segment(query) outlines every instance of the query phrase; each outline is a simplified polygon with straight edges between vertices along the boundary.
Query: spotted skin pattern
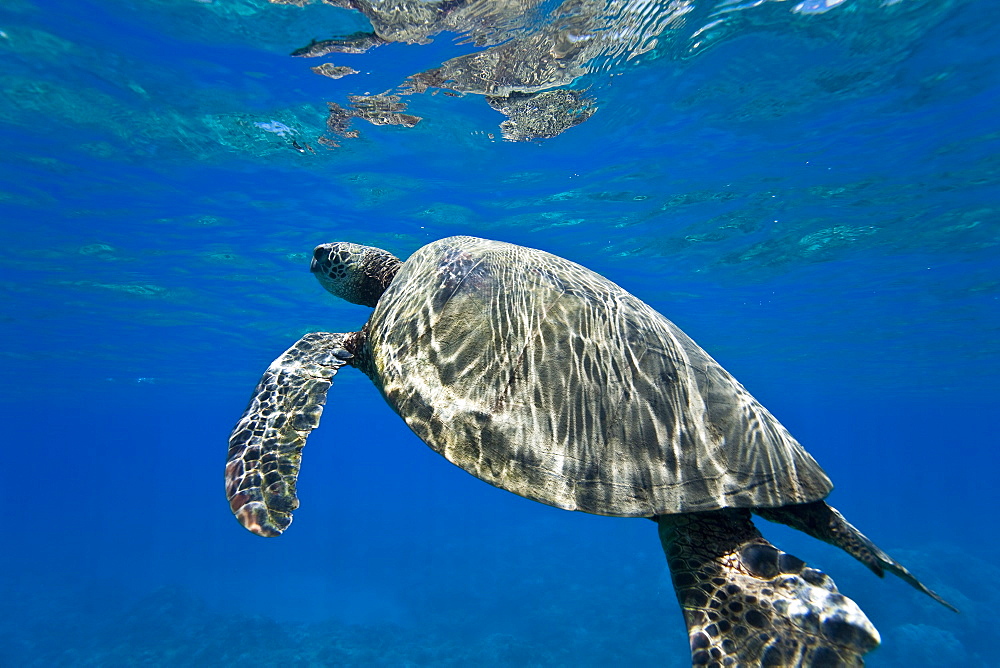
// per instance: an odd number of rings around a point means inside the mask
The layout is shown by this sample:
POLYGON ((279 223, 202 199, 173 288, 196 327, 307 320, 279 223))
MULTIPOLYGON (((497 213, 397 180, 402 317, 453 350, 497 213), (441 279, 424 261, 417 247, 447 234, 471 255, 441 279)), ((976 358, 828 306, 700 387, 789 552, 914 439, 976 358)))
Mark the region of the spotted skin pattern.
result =
POLYGON ((688 629, 694 666, 862 666, 862 655, 878 646, 880 640, 878 632, 854 602, 839 593, 830 577, 768 543, 750 521, 750 512, 746 508, 659 517, 659 533, 688 629))
POLYGON ((355 304, 372 307, 376 306, 380 298, 397 273, 403 262, 388 252, 376 248, 345 242, 319 245, 314 251, 311 269, 325 289, 335 295, 355 304))
POLYGON ((345 335, 318 332, 306 335, 273 362, 260 380, 243 415, 231 434, 225 475, 227 496, 231 509, 243 526, 260 536, 277 536, 290 525, 293 512, 299 504, 296 494, 296 482, 300 467, 301 453, 309 433, 318 426, 327 392, 336 373, 352 356, 345 347, 345 335))
POLYGON ((880 643, 878 633, 854 602, 840 594, 829 577, 767 543, 751 522, 751 511, 842 548, 881 576, 886 569, 951 608, 823 501, 833 486, 814 459, 740 384, 670 321, 610 281, 576 264, 541 251, 470 237, 451 237, 420 248, 404 263, 381 249, 340 242, 316 247, 311 269, 327 290, 352 302, 376 308, 362 330, 346 334, 316 333, 306 335, 268 367, 231 439, 225 484, 232 511, 246 528, 261 536, 276 536, 286 529, 298 502, 294 489, 305 438, 317 426, 332 378, 345 363, 364 371, 419 438, 448 460, 493 485, 550 505, 597 514, 655 519, 690 635, 694 666, 861 666, 862 656, 880 643))

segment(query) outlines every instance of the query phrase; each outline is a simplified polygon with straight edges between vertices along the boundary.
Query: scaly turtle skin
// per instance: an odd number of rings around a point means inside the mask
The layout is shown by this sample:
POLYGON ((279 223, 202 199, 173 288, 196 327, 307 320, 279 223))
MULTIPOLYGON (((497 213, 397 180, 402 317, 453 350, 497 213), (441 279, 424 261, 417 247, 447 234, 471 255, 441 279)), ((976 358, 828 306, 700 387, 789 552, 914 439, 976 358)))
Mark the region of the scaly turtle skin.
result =
POLYGON ((947 605, 823 501, 833 486, 816 461, 738 382, 671 322, 617 285, 579 265, 541 251, 471 237, 451 237, 420 248, 404 263, 385 251, 345 242, 317 246, 311 268, 325 287, 338 296, 376 309, 358 333, 309 333, 269 366, 231 437, 225 483, 231 508, 244 527, 262 536, 277 536, 290 524, 302 446, 319 419, 333 376, 346 364, 362 369, 420 439, 448 460, 490 484, 559 508, 622 517, 646 517, 655 520, 689 631, 693 665, 863 666, 862 655, 879 645, 878 633, 854 602, 840 594, 829 577, 769 544, 751 523, 751 512, 790 526, 844 549, 880 576, 887 570, 947 605))

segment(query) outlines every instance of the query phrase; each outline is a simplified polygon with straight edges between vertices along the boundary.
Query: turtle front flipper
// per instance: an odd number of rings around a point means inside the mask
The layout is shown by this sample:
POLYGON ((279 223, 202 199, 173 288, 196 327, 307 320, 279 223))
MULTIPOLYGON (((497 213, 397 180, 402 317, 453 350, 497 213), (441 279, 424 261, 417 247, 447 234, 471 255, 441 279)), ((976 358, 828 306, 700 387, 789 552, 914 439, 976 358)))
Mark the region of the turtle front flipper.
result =
POLYGON ((802 560, 779 550, 765 540, 751 522, 748 509, 733 509, 658 517, 659 533, 688 629, 694 666, 863 666, 862 656, 880 644, 879 633, 853 601, 838 592, 832 580, 819 570, 808 568, 802 560))
POLYGON ((344 53, 357 54, 364 53, 372 48, 388 43, 373 32, 357 32, 346 37, 319 41, 313 39, 307 46, 294 50, 291 55, 297 57, 321 57, 333 53, 344 53))
POLYGON ((337 371, 353 357, 345 345, 346 334, 317 332, 307 334, 273 362, 262 376, 243 415, 231 433, 226 470, 226 491, 232 511, 245 528, 260 536, 278 536, 291 524, 291 512, 299 506, 295 491, 303 447, 309 433, 318 426, 328 390, 337 371))
POLYGON ((918 580, 910 571, 878 547, 855 527, 847 521, 839 511, 821 500, 810 503, 789 505, 775 508, 759 508, 754 511, 765 519, 787 525, 804 532, 818 539, 842 549, 860 561, 879 577, 883 577, 884 571, 893 573, 918 590, 926 594, 954 612, 959 612, 957 608, 945 600, 918 580))

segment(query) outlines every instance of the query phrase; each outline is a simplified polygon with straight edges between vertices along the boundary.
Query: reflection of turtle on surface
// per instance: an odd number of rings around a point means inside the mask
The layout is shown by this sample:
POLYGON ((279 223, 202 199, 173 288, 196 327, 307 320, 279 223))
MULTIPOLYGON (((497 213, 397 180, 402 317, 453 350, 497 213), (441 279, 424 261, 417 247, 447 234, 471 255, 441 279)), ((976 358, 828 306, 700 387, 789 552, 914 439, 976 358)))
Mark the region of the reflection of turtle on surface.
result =
MULTIPOLYGON (((681 4, 650 3, 633 0, 617 3, 612 10, 604 0, 567 0, 557 6, 537 0, 323 0, 328 4, 361 12, 372 23, 372 31, 354 33, 342 38, 314 41, 292 53, 298 57, 319 57, 334 53, 361 53, 389 42, 426 43, 441 32, 457 33, 481 49, 446 61, 437 67, 412 75, 398 93, 420 93, 431 87, 486 96, 490 105, 510 117, 500 126, 506 138, 518 141, 552 137, 588 119, 596 111, 595 101, 580 90, 558 90, 595 69, 607 70, 609 63, 630 58, 654 47, 658 35, 679 25, 691 9, 681 4)), ((348 108, 330 106, 330 129, 335 135, 352 118, 362 118, 380 124, 401 124, 386 117, 390 112, 374 114, 353 104, 348 108)), ((393 95, 392 90, 378 95, 364 96, 375 101, 393 95)), ((304 4, 310 0, 270 0, 290 4, 304 4)))
POLYGON ((294 489, 306 436, 318 425, 328 387, 341 366, 351 365, 363 370, 417 435, 445 458, 488 483, 549 505, 598 514, 655 519, 690 635, 695 665, 862 665, 861 656, 879 644, 878 633, 854 602, 838 593, 831 578, 767 543, 751 522, 751 512, 791 526, 845 550, 880 576, 887 570, 944 603, 823 501, 833 486, 818 464, 741 385, 670 321, 610 281, 576 264, 541 251, 469 237, 451 237, 420 248, 405 263, 379 249, 347 243, 326 244, 316 248, 311 270, 331 293, 376 310, 358 333, 309 333, 276 360, 265 373, 230 440, 226 479, 230 507, 244 526, 260 536, 277 536, 288 526, 298 502, 294 489))

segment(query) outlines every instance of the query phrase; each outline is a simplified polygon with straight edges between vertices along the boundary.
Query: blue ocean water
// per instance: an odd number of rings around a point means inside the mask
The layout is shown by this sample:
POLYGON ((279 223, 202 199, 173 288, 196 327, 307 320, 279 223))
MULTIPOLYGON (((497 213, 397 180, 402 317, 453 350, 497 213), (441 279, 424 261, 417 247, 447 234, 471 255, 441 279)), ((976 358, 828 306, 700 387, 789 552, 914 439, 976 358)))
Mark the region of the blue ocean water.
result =
POLYGON ((412 128, 352 122, 359 137, 331 137, 326 127, 327 104, 393 89, 413 74, 477 49, 448 33, 427 44, 391 43, 370 52, 305 60, 288 55, 311 41, 368 29, 361 15, 327 5, 276 5, 257 0, 6 0, 0 7, 0 369, 2 548, 0 552, 0 665, 682 666, 691 660, 683 624, 653 523, 563 512, 497 490, 450 465, 411 434, 360 372, 339 373, 322 422, 305 449, 295 524, 278 540, 253 537, 232 519, 221 484, 228 435, 266 364, 307 331, 356 331, 369 311, 331 298, 307 271, 317 243, 343 239, 386 248, 403 258, 434 238, 467 233, 542 248, 600 271, 672 319, 740 380, 816 457, 837 485, 830 499, 851 521, 962 611, 957 616, 892 577, 882 582, 838 550, 780 526, 761 527, 772 542, 828 572, 881 630, 884 645, 867 658, 871 666, 998 666, 995 490, 1000 399, 1000 50, 994 30, 1000 11, 990 0, 690 3, 691 18, 635 58, 609 58, 573 83, 596 99, 593 117, 553 138, 507 142, 497 126, 505 119, 478 95, 414 94, 404 100, 422 121, 412 128), (322 60, 359 71, 336 81, 309 71, 322 60), (709 24, 719 35, 696 49, 696 32, 709 24))

